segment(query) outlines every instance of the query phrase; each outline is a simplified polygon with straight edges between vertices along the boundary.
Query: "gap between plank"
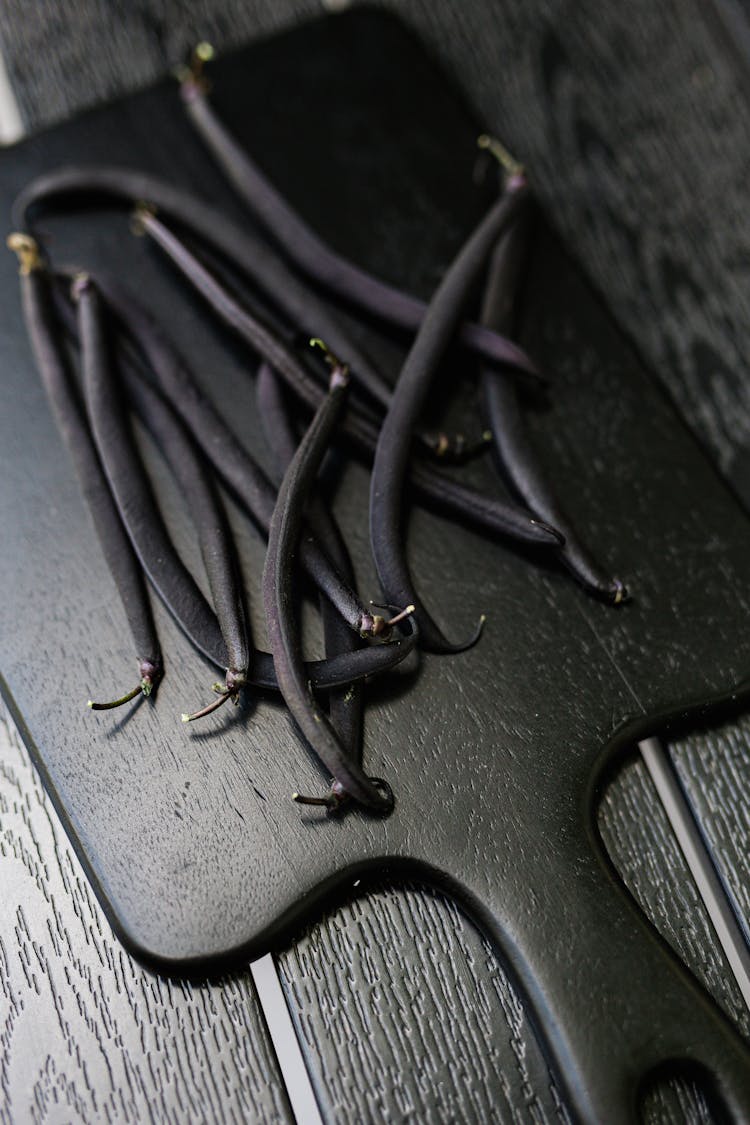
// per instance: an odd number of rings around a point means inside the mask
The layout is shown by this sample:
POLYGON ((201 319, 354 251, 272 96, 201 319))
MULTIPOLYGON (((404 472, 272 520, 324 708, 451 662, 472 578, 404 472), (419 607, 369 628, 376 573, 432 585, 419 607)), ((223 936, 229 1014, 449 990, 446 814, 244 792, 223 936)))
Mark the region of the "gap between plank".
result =
POLYGON ((641 754, 708 914, 710 920, 739 988, 746 1005, 750 1011, 750 952, 743 932, 702 835, 667 752, 657 738, 649 738, 638 743, 641 754))
POLYGON ((0 145, 8 145, 20 139, 24 134, 24 129, 16 99, 12 89, 3 57, 0 53, 0 145))
POLYGON ((293 1115, 297 1125, 324 1125, 281 984, 273 955, 268 954, 249 964, 262 1010, 275 1053, 293 1115))

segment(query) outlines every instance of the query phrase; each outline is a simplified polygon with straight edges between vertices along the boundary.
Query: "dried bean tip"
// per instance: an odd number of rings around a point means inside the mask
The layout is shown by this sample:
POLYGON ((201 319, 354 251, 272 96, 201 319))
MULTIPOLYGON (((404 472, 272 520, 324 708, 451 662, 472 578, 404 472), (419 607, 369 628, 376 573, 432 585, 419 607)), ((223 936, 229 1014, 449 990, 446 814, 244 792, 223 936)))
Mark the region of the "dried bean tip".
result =
POLYGON ((433 439, 431 439, 431 445, 434 455, 439 458, 443 457, 451 450, 452 446, 451 441, 446 433, 441 432, 433 439))
POLYGON ((143 237, 146 232, 148 219, 156 217, 157 209, 154 205, 144 200, 138 200, 131 215, 130 222, 130 230, 133 235, 137 237, 143 237))
POLYGON ((87 702, 87 707, 92 710, 108 710, 117 708, 129 702, 135 698, 140 694, 145 694, 141 681, 136 687, 117 700, 103 703, 99 703, 89 699, 87 702))
POLYGON ((82 294, 92 287, 93 283, 89 274, 84 271, 81 271, 74 274, 71 280, 70 289, 71 298, 78 303, 82 294))
MULTIPOLYGON (((299 804, 321 807, 325 808, 328 815, 333 816, 337 814, 347 805, 353 802, 351 795, 340 781, 334 778, 331 783, 329 793, 322 797, 304 795, 297 792, 292 793, 292 800, 299 804)), ((390 815, 395 805, 395 799, 392 789, 384 779, 371 777, 370 781, 382 796, 381 802, 376 805, 363 805, 367 810, 381 815, 390 815)))
POLYGON ((313 806, 322 806, 329 810, 330 804, 330 797, 314 797, 301 794, 295 791, 291 796, 292 801, 299 804, 313 806))
POLYGON ((230 699, 236 699, 236 691, 232 691, 225 687, 217 698, 199 710, 191 714, 182 713, 181 720, 184 723, 188 723, 204 717, 216 711, 230 699))
POLYGON ((385 628, 390 631, 394 625, 397 625, 415 612, 416 608, 414 604, 410 604, 398 612, 391 618, 385 622, 385 628))
POLYGON ((195 47, 193 53, 193 58, 197 60, 202 65, 209 61, 213 60, 215 53, 213 45, 208 40, 201 40, 195 47))
POLYGON ((204 73, 205 63, 214 59, 215 52, 212 44, 204 40, 196 44, 191 53, 188 64, 179 64, 174 70, 173 74, 181 86, 181 92, 187 101, 196 95, 207 93, 210 89, 210 83, 204 73))
POLYGON ((453 654, 457 654, 465 652, 474 647, 481 637, 487 618, 487 614, 481 614, 476 627, 474 631, 466 641, 457 643, 447 648, 443 648, 438 651, 453 654))
POLYGON ((477 138, 477 144, 480 149, 487 151, 498 161, 507 177, 513 180, 525 180, 525 168, 498 139, 488 134, 484 133, 477 138))
POLYGON ((611 597, 611 603, 615 606, 622 604, 630 599, 630 594, 628 589, 622 581, 617 578, 613 578, 613 587, 611 597))
POLYGON ((543 521, 533 518, 528 521, 533 525, 548 533, 552 541, 550 545, 559 548, 565 545, 565 537, 558 529, 543 521))
POLYGON ((329 388, 331 390, 338 386, 346 386, 349 381, 349 369, 348 364, 339 359, 336 355, 320 337, 311 337, 308 342, 312 349, 319 349, 323 352, 325 360, 331 370, 331 374, 329 388))
POLYGON ((36 270, 42 269, 44 265, 39 246, 33 237, 23 232, 11 232, 6 239, 6 246, 17 255, 19 263, 19 275, 27 276, 36 270))
POLYGON ((395 615, 387 620, 381 615, 374 615, 366 614, 362 616, 360 623, 360 635, 365 638, 372 637, 379 637, 386 640, 393 627, 414 613, 417 608, 412 603, 401 609, 394 605, 376 603, 371 600, 370 605, 376 608, 388 609, 395 611, 395 615))

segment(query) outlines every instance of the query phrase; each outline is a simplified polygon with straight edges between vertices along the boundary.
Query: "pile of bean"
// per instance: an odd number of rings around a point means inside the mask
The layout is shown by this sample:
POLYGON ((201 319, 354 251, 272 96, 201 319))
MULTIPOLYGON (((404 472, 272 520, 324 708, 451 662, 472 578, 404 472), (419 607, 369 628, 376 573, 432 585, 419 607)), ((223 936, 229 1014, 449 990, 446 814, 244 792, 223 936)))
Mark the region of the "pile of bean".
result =
POLYGON ((182 720, 193 721, 215 711, 249 685, 280 692, 302 735, 333 778, 325 796, 294 798, 335 812, 352 801, 378 814, 390 813, 395 799, 387 782, 367 776, 361 764, 363 688, 367 678, 386 673, 418 647, 436 653, 457 653, 477 641, 483 621, 467 640, 446 639, 419 596, 405 556, 402 503, 407 487, 420 500, 478 528, 556 554, 586 589, 614 605, 626 596, 622 584, 605 573, 580 541, 544 478, 525 432, 518 384, 544 381, 528 355, 509 339, 530 221, 529 192, 523 171, 494 140, 479 139, 500 158, 503 175, 499 197, 465 243, 427 304, 373 277, 329 248, 283 198, 226 130, 211 107, 198 54, 180 84, 189 119, 267 239, 236 224, 198 197, 137 170, 107 166, 59 168, 36 179, 20 194, 14 214, 19 229, 7 242, 19 256, 24 316, 39 372, 124 606, 138 657, 139 683, 117 701, 89 705, 108 709, 154 692, 164 672, 146 579, 198 650, 225 673, 210 703, 182 720), (260 415, 278 462, 271 477, 229 430, 166 332, 115 277, 103 272, 81 274, 47 264, 33 235, 32 213, 54 196, 114 197, 135 208, 134 230, 152 240, 213 313, 261 361, 255 378, 260 415), (370 543, 389 617, 360 601, 345 541, 317 483, 330 443, 340 440, 371 463, 370 543), (473 446, 460 435, 432 434, 421 428, 425 405, 446 350, 455 340, 478 357, 488 432, 473 446), (207 600, 171 540, 130 426, 131 412, 146 426, 189 504, 210 592, 207 600), (217 483, 229 489, 269 541, 262 585, 270 654, 253 647, 233 538, 217 483), (341 298, 378 321, 412 332, 412 342, 394 387, 348 334, 335 310, 341 298), (478 493, 438 465, 472 456, 488 444, 522 503, 478 493), (296 612, 302 570, 318 593, 327 655, 305 663, 296 612), (201 256, 201 247, 232 268, 249 283, 241 298, 201 256), (467 300, 487 272, 481 325, 462 319, 467 300), (305 354, 287 342, 312 322, 320 334, 305 354), (258 294, 275 310, 273 323, 259 308, 258 294), (298 413, 313 417, 298 441, 298 413))

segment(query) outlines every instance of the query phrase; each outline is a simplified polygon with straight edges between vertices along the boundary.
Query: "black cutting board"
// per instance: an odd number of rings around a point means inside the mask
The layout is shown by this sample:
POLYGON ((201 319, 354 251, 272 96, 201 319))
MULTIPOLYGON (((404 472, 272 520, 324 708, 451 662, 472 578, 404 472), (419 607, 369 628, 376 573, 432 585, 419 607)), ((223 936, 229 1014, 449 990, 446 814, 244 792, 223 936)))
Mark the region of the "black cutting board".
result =
MULTIPOLYGON (((529 402, 529 416, 542 458, 584 535, 633 590, 633 602, 616 611, 590 600, 562 570, 414 508, 408 526, 409 553, 421 594, 453 636, 469 628, 481 611, 490 617, 481 643, 460 657, 432 657, 370 692, 365 753, 367 771, 390 779, 398 796, 394 815, 382 822, 354 812, 337 822, 301 810, 288 799, 292 790, 321 792, 326 781, 280 706, 262 699, 197 731, 180 725, 179 713, 203 700, 213 675, 162 612, 158 618, 169 670, 156 704, 140 706, 131 717, 88 713, 84 700, 128 685, 135 667, 125 623, 34 370, 21 322, 14 262, 8 255, 0 268, 4 388, 2 418, 1 665, 8 697, 82 860, 121 937, 138 957, 182 973, 245 958, 270 948, 367 872, 416 873, 455 894, 501 950, 534 1011, 543 1041, 572 1105, 588 1120, 628 1120, 645 1073, 656 1065, 697 1062, 722 1090, 737 1116, 750 1112, 750 1063, 729 1024, 640 915, 610 868, 595 831, 593 812, 605 773, 636 738, 747 695, 750 637, 746 580, 750 523, 551 231, 540 221, 525 289, 523 339, 553 378, 548 408, 529 402)), ((392 17, 362 9, 291 31, 215 65, 213 99, 223 117, 302 213, 338 248, 387 278, 426 296, 496 190, 496 179, 476 158, 477 124, 445 78, 392 17)), ((153 250, 131 236, 124 211, 79 209, 46 216, 42 224, 53 260, 116 267, 166 323, 242 439, 261 449, 248 356, 214 327, 153 250)), ((3 212, 33 174, 61 163, 106 161, 148 168, 242 215, 184 118, 175 85, 166 84, 25 143, 0 158, 3 212)), ((354 464, 339 475, 336 506, 359 564, 362 591, 378 592, 367 556, 367 474, 354 464)), ((475 392, 470 361, 456 352, 440 387, 457 416, 473 417, 475 392)), ((195 565, 197 550, 182 503, 153 450, 146 450, 162 477, 160 489, 178 545, 195 565)), ((234 509, 257 634, 262 542, 234 509)), ((488 489, 498 487, 489 466, 479 464, 467 476, 488 489)), ((386 359, 399 349, 369 342, 386 359)))

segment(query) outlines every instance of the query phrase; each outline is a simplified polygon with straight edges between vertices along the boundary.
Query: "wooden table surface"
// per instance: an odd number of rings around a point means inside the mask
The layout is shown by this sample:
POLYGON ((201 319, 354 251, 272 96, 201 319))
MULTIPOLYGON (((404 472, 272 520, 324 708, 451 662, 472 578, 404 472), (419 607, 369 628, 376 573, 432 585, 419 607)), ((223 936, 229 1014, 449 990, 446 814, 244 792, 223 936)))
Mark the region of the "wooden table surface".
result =
MULTIPOLYGON (((448 6, 438 14, 416 1, 398 7, 452 63, 483 115, 530 165, 545 205, 695 429, 746 501, 750 500, 750 386, 743 359, 750 351, 750 233, 745 194, 749 159, 747 74, 728 0, 715 8, 692 0, 605 8, 593 3, 448 6), (489 13, 502 22, 503 38, 483 35, 489 13)), ((290 1120, 282 1083, 247 971, 209 984, 168 981, 138 968, 114 939, 7 715, 0 726, 0 1122, 290 1120)), ((549 1121, 565 1117, 524 1010, 496 957, 458 911, 442 897, 419 889, 381 888, 320 920, 279 957, 279 969, 328 1120, 549 1121)), ((634 757, 606 794, 599 817, 604 839, 624 879, 654 921, 747 1037, 750 1022, 642 763, 634 757)), ((671 745, 673 759, 738 911, 750 920, 750 716, 671 745)), ((699 1092, 673 1081, 646 1096, 648 1120, 707 1121, 709 1111, 699 1092)))

